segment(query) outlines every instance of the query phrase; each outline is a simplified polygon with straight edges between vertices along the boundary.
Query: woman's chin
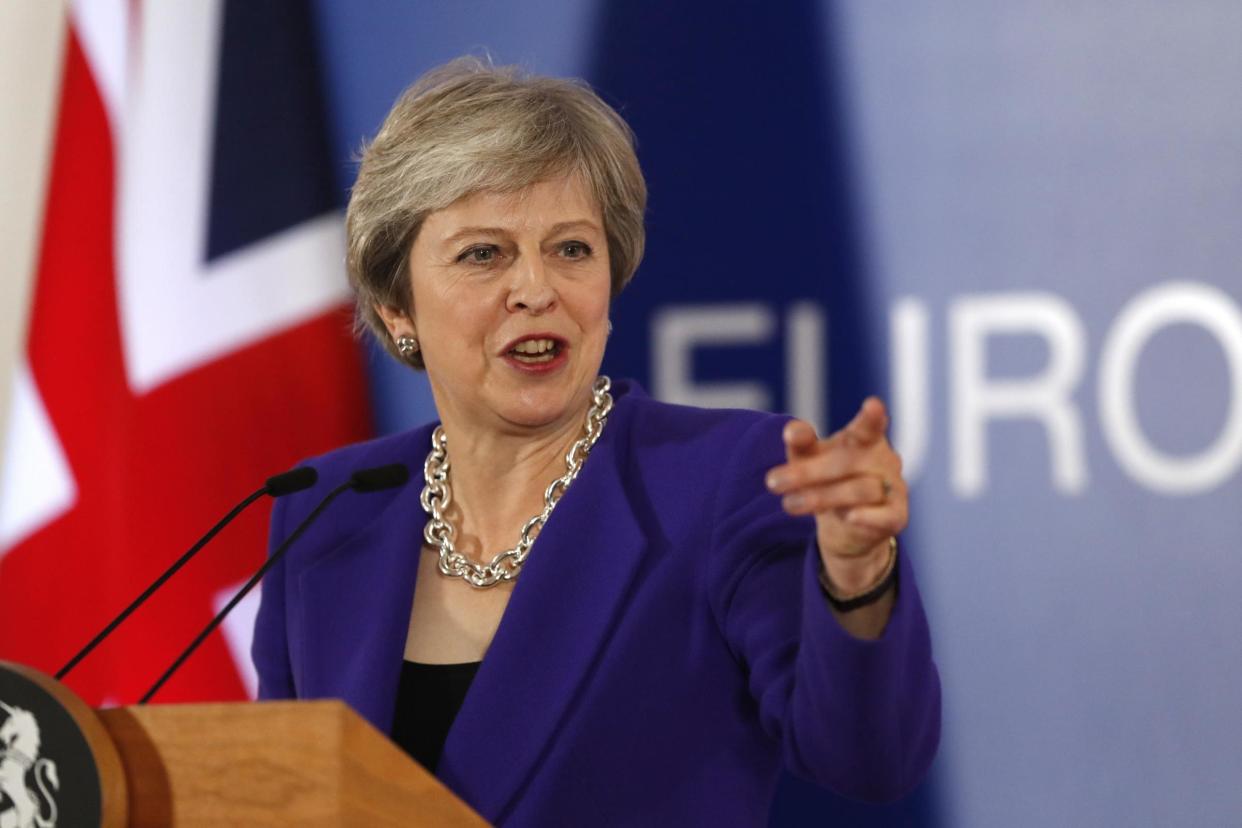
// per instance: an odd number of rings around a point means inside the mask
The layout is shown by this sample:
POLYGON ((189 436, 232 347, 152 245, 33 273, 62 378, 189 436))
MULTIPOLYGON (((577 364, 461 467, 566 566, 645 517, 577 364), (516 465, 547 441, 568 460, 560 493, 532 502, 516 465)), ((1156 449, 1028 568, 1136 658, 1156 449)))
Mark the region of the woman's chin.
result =
POLYGON ((568 413, 566 406, 544 405, 516 405, 507 407, 500 412, 503 419, 512 426, 526 430, 541 430, 556 426, 567 419, 568 413))
POLYGON ((537 430, 558 426, 571 420, 579 422, 585 415, 585 409, 578 411, 582 406, 579 393, 573 393, 578 389, 554 388, 525 388, 506 404, 499 407, 499 412, 505 421, 519 428, 537 430))

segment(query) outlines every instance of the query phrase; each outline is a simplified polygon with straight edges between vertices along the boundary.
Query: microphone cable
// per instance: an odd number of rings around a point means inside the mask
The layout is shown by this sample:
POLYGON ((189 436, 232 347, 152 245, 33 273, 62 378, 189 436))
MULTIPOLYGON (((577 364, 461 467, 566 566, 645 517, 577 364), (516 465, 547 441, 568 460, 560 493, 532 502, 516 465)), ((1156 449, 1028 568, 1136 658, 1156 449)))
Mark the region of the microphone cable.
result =
POLYGON ((148 587, 54 675, 60 681, 137 609, 142 605, 224 528, 254 502, 265 494, 276 498, 312 487, 319 480, 316 470, 309 467, 299 467, 267 479, 263 487, 250 494, 217 523, 148 587))

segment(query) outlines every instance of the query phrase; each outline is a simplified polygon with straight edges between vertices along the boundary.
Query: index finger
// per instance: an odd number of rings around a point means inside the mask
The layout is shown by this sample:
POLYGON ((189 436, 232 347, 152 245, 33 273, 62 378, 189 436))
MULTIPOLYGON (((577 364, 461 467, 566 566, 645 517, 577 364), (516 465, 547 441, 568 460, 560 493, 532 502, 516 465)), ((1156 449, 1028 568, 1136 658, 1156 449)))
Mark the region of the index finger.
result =
POLYGON ((878 397, 870 396, 862 404, 857 414, 844 429, 845 434, 861 445, 869 445, 876 442, 884 435, 888 425, 888 417, 885 405, 878 397))
POLYGON ((814 427, 802 420, 792 420, 783 428, 782 435, 786 450, 787 460, 792 461, 801 457, 806 457, 814 454, 818 441, 818 436, 814 427))

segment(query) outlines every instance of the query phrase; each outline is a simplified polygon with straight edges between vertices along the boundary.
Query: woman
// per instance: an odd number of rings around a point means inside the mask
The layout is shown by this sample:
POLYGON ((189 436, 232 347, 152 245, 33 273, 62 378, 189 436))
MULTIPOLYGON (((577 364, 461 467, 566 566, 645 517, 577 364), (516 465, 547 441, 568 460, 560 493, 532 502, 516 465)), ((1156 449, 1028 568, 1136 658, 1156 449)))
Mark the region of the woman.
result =
MULTIPOLYGON (((907 495, 880 401, 869 398, 846 429, 821 440, 808 424, 758 412, 691 409, 657 403, 632 384, 597 378, 609 331, 609 302, 626 285, 641 259, 646 191, 627 126, 585 86, 460 60, 426 76, 399 100, 364 157, 348 211, 348 263, 361 319, 398 358, 427 373, 441 423, 329 453, 315 463, 327 488, 358 468, 397 461, 424 472, 424 479, 389 493, 350 495, 309 532, 265 581, 254 646, 262 698, 341 697, 404 746, 489 821, 508 825, 657 824, 764 825, 780 766, 852 796, 887 799, 915 786, 935 752, 939 729, 939 686, 913 574, 893 539, 906 523, 907 495)), ((321 496, 313 491, 280 501, 273 518, 272 543, 279 543, 321 496)))

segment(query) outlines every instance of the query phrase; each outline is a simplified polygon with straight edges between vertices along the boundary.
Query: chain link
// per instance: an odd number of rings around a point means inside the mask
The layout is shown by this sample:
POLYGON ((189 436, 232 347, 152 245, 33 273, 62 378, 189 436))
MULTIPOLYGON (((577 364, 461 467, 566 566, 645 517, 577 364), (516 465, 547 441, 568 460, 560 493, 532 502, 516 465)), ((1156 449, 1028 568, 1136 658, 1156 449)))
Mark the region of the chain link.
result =
POLYGON ((586 416, 585 433, 566 452, 566 473, 552 482, 545 491, 543 510, 529 519, 523 527, 518 543, 514 548, 498 553, 488 564, 479 565, 455 550, 456 529, 444 516, 453 499, 449 481, 450 463, 446 436, 442 427, 437 427, 431 436, 432 448, 424 464, 425 485, 420 496, 420 504, 429 517, 424 532, 425 541, 439 551, 439 570, 445 576, 462 578, 476 588, 491 587, 502 581, 512 581, 517 577, 534 541, 559 500, 578 475, 582 466, 601 434, 613 404, 608 376, 599 376, 594 383, 592 405, 586 416))

